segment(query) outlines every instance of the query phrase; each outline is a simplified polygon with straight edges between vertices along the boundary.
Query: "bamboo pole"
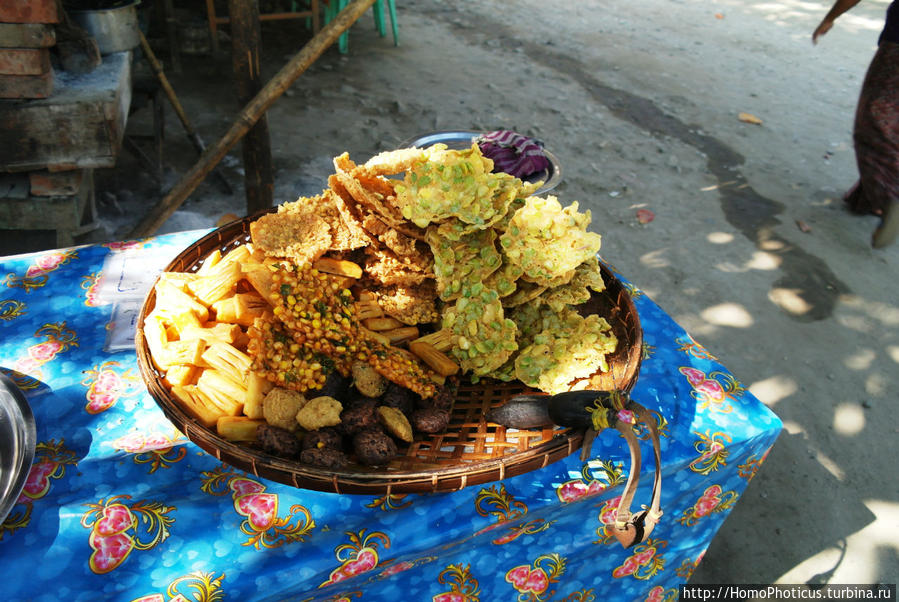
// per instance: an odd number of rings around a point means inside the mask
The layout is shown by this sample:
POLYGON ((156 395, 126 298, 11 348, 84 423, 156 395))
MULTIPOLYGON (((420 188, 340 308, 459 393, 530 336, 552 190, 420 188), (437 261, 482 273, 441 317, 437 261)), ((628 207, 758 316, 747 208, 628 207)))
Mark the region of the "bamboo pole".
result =
POLYGON ((129 234, 127 238, 141 238, 154 234, 197 187, 205 177, 268 109, 316 59, 364 14, 374 4, 375 0, 352 0, 334 19, 317 34, 283 67, 241 111, 230 128, 216 144, 207 148, 196 163, 169 192, 141 221, 129 234))
MULTIPOLYGON (((258 0, 228 0, 232 47, 232 69, 239 107, 250 101, 261 91, 263 84, 260 67, 261 37, 258 0)), ((251 215, 273 206, 273 175, 270 137, 266 114, 262 114, 253 126, 242 138, 242 153, 244 172, 244 185, 246 201, 246 214, 251 215)))

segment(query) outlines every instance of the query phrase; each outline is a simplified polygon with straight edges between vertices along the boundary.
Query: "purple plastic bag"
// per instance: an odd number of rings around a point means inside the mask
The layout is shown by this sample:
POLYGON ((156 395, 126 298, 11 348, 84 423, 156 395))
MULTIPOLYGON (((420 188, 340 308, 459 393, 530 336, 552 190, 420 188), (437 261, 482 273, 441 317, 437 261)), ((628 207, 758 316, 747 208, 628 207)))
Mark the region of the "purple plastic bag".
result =
POLYGON ((524 136, 508 130, 499 130, 482 134, 474 139, 483 155, 494 161, 494 171, 501 171, 519 178, 523 178, 548 168, 550 164, 543 150, 543 143, 538 140, 524 136))

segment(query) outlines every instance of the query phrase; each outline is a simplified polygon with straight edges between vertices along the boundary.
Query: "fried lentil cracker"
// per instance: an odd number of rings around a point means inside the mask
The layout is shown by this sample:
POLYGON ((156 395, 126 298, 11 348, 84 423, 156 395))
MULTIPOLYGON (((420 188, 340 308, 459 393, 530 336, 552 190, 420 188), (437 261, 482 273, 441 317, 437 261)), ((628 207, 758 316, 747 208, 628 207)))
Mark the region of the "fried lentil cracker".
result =
POLYGON ((579 213, 577 200, 564 209, 554 195, 545 198, 530 196, 525 201, 525 205, 515 212, 500 239, 503 250, 510 259, 525 269, 522 278, 543 286, 552 287, 567 283, 573 275, 574 268, 598 253, 601 245, 601 235, 587 231, 591 216, 589 211, 579 213))
POLYGON ((397 207, 386 199, 385 195, 375 190, 367 188, 353 173, 356 166, 349 158, 348 153, 344 153, 333 160, 337 178, 354 199, 361 205, 381 216, 388 225, 394 226, 403 222, 403 216, 397 207))
POLYGON ((325 253, 331 246, 333 241, 329 224, 323 219, 312 212, 300 211, 286 211, 282 212, 265 214, 250 224, 250 231, 253 245, 257 248, 263 250, 267 256, 289 258, 301 264, 310 263, 325 253))
POLYGON ((433 277, 433 275, 402 262, 389 250, 372 247, 366 247, 365 277, 377 285, 386 286, 400 286, 409 287, 418 285, 433 277))
POLYGON ((361 247, 378 243, 376 239, 369 233, 365 229, 362 225, 362 218, 352 197, 339 180, 336 175, 331 175, 328 180, 329 186, 332 193, 332 198, 341 218, 343 225, 346 229, 350 241, 363 243, 359 245, 361 247))
POLYGON ((413 287, 392 286, 379 289, 374 291, 377 296, 378 303, 385 313, 406 324, 411 326, 430 323, 436 321, 439 317, 436 307, 435 301, 437 297, 436 288, 433 282, 425 281, 420 285, 413 287))
POLYGON ((594 314, 584 318, 576 314, 580 321, 577 327, 563 330, 545 329, 535 337, 533 343, 520 351, 515 361, 516 375, 523 383, 551 394, 557 393, 567 390, 572 381, 589 375, 598 369, 607 370, 606 354, 613 352, 617 346, 617 340, 606 320, 594 314))

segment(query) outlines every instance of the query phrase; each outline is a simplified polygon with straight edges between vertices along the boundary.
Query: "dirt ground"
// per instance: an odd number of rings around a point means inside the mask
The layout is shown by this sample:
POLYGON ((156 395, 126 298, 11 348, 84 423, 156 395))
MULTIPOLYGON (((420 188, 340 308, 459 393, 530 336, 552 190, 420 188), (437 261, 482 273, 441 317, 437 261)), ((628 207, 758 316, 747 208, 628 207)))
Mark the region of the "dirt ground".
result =
MULTIPOLYGON (((268 112, 277 202, 320 192, 331 172, 331 158, 347 150, 358 161, 430 130, 511 129, 540 138, 559 158, 564 176, 555 193, 565 205, 575 200, 593 212, 593 229, 603 235, 602 255, 672 315, 784 421, 786 427, 766 463, 718 534, 693 578, 693 583, 896 583, 899 579, 899 482, 896 469, 899 372, 899 245, 875 252, 868 243, 878 218, 850 215, 839 196, 857 177, 850 133, 855 102, 882 23, 887 0, 863 1, 814 47, 809 36, 830 4, 792 0, 583 0, 576 2, 533 0, 397 0, 400 46, 376 34, 370 12, 352 28, 347 56, 330 49, 268 112), (635 214, 640 207, 652 211, 656 219, 641 225, 635 214), (739 120, 741 111, 760 118, 760 125, 739 120)), ((103 225, 94 238, 120 239, 194 161, 193 151, 172 111, 167 109, 166 180, 161 190, 128 152, 117 168, 96 174, 103 225)), ((184 52, 182 72, 168 74, 187 112, 207 144, 215 143, 231 124, 237 112, 227 42, 218 56, 184 52)), ((237 192, 227 196, 209 178, 159 232, 211 227, 224 213, 245 214, 239 146, 232 150, 220 167, 237 192)), ((309 36, 298 21, 263 24, 264 75, 267 79, 285 64, 309 36)), ((148 123, 138 110, 128 126, 134 132, 148 123)), ((191 17, 202 32, 202 8, 191 17)))

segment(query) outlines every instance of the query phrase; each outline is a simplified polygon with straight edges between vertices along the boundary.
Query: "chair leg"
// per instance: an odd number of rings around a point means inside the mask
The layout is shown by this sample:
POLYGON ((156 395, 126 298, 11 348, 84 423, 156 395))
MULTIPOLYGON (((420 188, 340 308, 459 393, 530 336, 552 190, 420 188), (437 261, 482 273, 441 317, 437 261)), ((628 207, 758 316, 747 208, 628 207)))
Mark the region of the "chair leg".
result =
POLYGON ((387 0, 388 10, 390 15, 392 30, 393 37, 395 46, 399 46, 398 29, 398 25, 396 15, 395 0, 387 0))
POLYGON ((386 37, 386 28, 384 20, 384 11, 383 0, 376 0, 373 6, 373 12, 375 27, 381 37, 386 37))

